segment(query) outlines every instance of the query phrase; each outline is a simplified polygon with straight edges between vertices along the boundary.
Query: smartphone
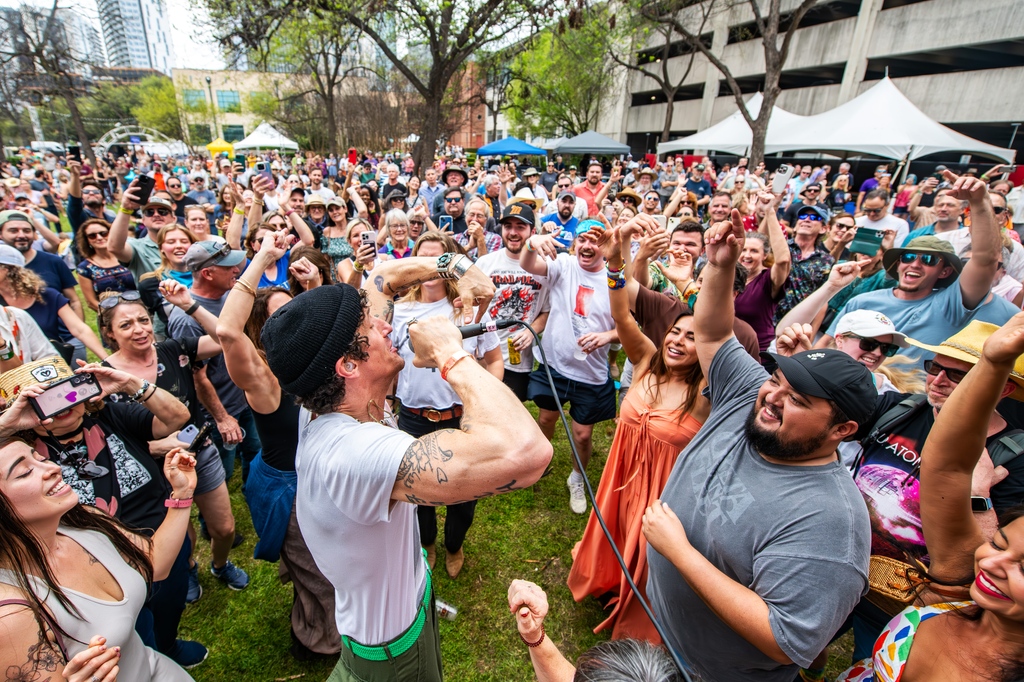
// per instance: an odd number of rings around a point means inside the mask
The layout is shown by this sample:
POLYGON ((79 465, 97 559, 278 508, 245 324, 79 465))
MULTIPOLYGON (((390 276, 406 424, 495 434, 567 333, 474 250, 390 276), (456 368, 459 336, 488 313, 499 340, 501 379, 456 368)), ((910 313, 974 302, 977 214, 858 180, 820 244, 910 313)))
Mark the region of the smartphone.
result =
POLYGON ((789 181, 792 177, 794 173, 794 168, 787 164, 781 164, 777 170, 772 182, 772 194, 781 194, 784 192, 789 181))
POLYGON ((255 169, 258 175, 266 178, 269 182, 273 183, 274 179, 272 173, 269 169, 268 163, 264 161, 260 161, 255 163, 255 169))
POLYGON ((360 234, 361 244, 365 246, 366 245, 371 245, 376 246, 376 242, 378 234, 378 232, 374 230, 370 230, 368 231, 364 231, 360 234))
POLYGON ((213 427, 213 422, 206 422, 198 431, 187 448, 188 451, 192 453, 198 453, 204 446, 213 427))
POLYGON ((236 154, 234 158, 234 162, 240 164, 244 167, 246 163, 246 156, 243 154, 236 154))
POLYGON ((667 231, 671 233, 681 222, 681 217, 672 217, 668 218, 667 227, 667 231))
POLYGON ((863 254, 872 257, 876 256, 881 244, 883 237, 883 231, 864 227, 859 227, 849 247, 851 253, 863 254))
POLYGON ((613 221, 615 216, 614 211, 614 206, 610 204, 604 207, 604 215, 609 221, 613 221))
POLYGON ((441 231, 445 231, 450 232, 453 230, 453 217, 449 215, 441 215, 438 221, 439 225, 438 226, 441 231))
POLYGON ((30 399, 31 405, 41 420, 45 420, 88 400, 99 397, 103 392, 95 377, 91 374, 77 374, 56 382, 47 387, 42 395, 30 399))
POLYGON ((199 428, 193 424, 189 424, 177 434, 177 439, 181 442, 190 445, 194 440, 196 436, 199 432, 199 428))
POLYGON ((148 202, 155 186, 155 180, 147 175, 140 175, 137 177, 138 183, 138 202, 141 206, 145 206, 148 202))
POLYGON ((68 158, 75 161, 80 162, 82 161, 81 148, 82 147, 73 145, 68 147, 67 154, 68 158))
POLYGON ((666 230, 668 218, 664 215, 654 215, 653 217, 663 231, 666 230))

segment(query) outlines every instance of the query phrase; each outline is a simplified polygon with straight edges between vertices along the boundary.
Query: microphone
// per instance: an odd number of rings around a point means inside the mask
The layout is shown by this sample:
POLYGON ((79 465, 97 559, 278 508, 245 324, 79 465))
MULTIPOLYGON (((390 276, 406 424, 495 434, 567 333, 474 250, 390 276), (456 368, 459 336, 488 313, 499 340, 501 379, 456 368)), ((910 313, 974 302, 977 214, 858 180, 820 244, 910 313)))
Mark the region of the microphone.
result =
POLYGON ((475 337, 487 332, 491 332, 516 326, 521 324, 521 321, 513 318, 508 318, 492 321, 458 327, 463 339, 475 337))

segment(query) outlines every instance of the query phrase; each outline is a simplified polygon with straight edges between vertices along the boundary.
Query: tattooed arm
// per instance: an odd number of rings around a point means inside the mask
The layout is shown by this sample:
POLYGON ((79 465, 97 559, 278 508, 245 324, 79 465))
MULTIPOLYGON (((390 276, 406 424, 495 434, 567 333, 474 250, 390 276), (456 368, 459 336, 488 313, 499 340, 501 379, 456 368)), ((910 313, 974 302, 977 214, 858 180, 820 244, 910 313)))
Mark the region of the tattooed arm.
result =
MULTIPOLYGON (((446 378, 463 403, 461 430, 447 429, 426 435, 413 443, 402 458, 391 499, 419 504, 440 505, 469 501, 529 486, 539 479, 551 459, 552 447, 530 414, 510 390, 470 356, 450 366, 446 378)), ((452 322, 439 317, 419 321, 408 329, 416 353, 414 364, 425 367, 443 367, 447 360, 462 350, 461 337, 452 322)))
POLYGON ((115 682, 118 671, 117 664, 120 652, 114 648, 104 649, 105 638, 98 636, 92 638, 88 648, 78 654, 69 661, 65 661, 49 628, 43 633, 29 607, 11 604, 0 607, 0 668, 3 672, 5 682, 57 682, 65 680, 76 682, 95 679, 104 682, 115 682))
MULTIPOLYGON (((393 300, 411 286, 438 278, 437 257, 410 257, 382 262, 376 265, 366 285, 367 297, 371 315, 390 322, 393 309, 393 300)), ((470 300, 471 304, 463 308, 467 316, 472 314, 472 306, 490 302, 493 297, 495 288, 490 278, 475 266, 471 266, 457 284, 463 300, 470 300)), ((484 307, 481 305, 476 317, 478 322, 484 311, 484 307)))

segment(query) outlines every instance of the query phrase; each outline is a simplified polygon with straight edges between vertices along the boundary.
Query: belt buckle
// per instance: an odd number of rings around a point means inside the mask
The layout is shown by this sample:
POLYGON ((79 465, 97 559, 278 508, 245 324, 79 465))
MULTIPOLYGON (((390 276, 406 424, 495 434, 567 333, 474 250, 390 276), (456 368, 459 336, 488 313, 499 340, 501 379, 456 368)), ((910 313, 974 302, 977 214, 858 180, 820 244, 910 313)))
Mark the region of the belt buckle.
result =
POLYGON ((427 409, 423 411, 423 416, 433 423, 437 423, 441 421, 441 414, 439 410, 433 409, 427 409))

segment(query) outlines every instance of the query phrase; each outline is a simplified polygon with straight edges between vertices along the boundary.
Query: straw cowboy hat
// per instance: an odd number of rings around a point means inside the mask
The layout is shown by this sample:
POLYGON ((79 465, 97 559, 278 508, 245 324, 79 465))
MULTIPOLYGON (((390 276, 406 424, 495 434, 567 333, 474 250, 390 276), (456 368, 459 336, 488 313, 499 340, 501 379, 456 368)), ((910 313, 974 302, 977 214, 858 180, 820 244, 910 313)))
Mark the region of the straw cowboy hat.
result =
MULTIPOLYGON (((907 338, 907 343, 929 351, 974 365, 980 360, 984 343, 988 337, 998 329, 997 325, 976 320, 971 322, 964 328, 938 345, 930 345, 907 338)), ((1024 401, 1024 356, 1020 356, 1016 360, 1009 379, 1016 384, 1017 388, 1009 397, 1019 401, 1024 401)))

